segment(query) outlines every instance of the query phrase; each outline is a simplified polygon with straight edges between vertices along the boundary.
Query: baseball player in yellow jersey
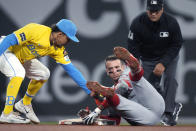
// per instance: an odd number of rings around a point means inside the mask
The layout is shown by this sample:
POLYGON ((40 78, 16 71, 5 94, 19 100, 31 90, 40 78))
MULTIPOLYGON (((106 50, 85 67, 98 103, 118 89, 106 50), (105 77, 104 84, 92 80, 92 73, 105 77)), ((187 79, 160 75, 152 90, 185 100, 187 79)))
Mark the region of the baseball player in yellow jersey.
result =
POLYGON ((31 121, 35 123, 40 123, 40 121, 34 112, 31 103, 32 99, 48 79, 50 75, 49 69, 38 60, 36 58, 42 57, 47 55, 54 59, 57 63, 61 65, 73 80, 88 94, 92 93, 86 86, 86 81, 81 73, 71 62, 66 51, 65 52, 65 47, 68 43, 71 40, 75 42, 79 42, 76 36, 77 30, 75 24, 71 21, 66 19, 62 19, 56 24, 51 27, 51 28, 46 26, 34 23, 30 23, 5 37, 1 37, 0 42, 0 71, 6 76, 10 78, 10 81, 7 87, 5 107, 0 117, 0 123, 28 123, 31 121), (14 105, 20 86, 25 76, 31 79, 24 97, 18 102, 14 105), (25 114, 28 119, 25 119, 13 112, 13 106, 18 111, 25 114))

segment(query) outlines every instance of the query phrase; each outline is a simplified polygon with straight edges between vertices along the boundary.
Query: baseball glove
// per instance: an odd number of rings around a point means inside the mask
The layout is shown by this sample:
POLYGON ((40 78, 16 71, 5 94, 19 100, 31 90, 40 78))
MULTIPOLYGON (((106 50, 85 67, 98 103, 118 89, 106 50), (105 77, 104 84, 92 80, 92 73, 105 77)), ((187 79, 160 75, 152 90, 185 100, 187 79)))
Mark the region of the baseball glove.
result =
POLYGON ((85 109, 80 109, 77 114, 77 116, 80 116, 78 117, 83 118, 91 113, 91 112, 87 106, 85 109))

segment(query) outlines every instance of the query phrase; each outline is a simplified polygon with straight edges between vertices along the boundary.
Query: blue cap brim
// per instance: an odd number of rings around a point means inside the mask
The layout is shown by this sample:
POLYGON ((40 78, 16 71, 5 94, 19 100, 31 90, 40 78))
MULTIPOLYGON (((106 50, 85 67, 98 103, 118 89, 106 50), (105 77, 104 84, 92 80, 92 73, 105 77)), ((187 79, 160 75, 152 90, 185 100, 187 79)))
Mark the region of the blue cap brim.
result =
POLYGON ((76 36, 68 36, 72 41, 76 42, 80 42, 76 36))

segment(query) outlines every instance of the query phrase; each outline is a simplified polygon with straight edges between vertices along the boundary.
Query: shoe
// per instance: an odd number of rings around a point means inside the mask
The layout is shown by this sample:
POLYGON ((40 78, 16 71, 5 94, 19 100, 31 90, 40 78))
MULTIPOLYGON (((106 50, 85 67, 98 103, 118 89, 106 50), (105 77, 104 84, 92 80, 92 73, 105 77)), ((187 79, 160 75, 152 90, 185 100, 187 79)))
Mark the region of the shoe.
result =
POLYGON ((23 117, 19 116, 19 113, 15 112, 11 112, 10 114, 6 115, 2 112, 2 113, 0 117, 0 123, 14 123, 23 124, 30 123, 30 120, 29 119, 21 118, 23 117))
POLYGON ((178 120, 178 117, 180 112, 182 109, 182 104, 180 103, 176 103, 175 108, 173 114, 174 119, 177 123, 178 120))
POLYGON ((96 93, 101 94, 101 95, 107 97, 111 97, 115 95, 113 94, 115 94, 113 89, 111 88, 100 85, 98 82, 88 81, 87 84, 86 83, 88 89, 96 93))
POLYGON ((128 65, 131 69, 134 74, 140 71, 140 67, 141 68, 138 60, 126 49, 122 47, 115 47, 114 50, 115 51, 113 51, 117 58, 124 60, 128 65))
POLYGON ((174 118, 172 113, 165 113, 161 122, 163 125, 168 126, 175 126, 177 123, 174 118))
POLYGON ((19 101, 14 105, 15 109, 21 113, 25 114, 27 118, 31 120, 32 122, 36 124, 40 123, 40 121, 37 116, 36 116, 34 112, 31 104, 29 105, 24 105, 21 99, 20 101, 19 101))

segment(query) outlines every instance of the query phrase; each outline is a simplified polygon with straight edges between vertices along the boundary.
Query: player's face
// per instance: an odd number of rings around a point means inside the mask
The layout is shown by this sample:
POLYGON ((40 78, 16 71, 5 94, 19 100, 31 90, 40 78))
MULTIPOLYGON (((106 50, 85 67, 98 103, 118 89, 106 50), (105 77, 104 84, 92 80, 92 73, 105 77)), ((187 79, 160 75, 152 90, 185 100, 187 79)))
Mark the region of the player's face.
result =
POLYGON ((147 14, 149 18, 152 22, 157 22, 160 18, 163 12, 163 8, 159 11, 152 12, 148 10, 147 9, 147 14))
POLYGON ((107 61, 105 65, 106 66, 106 70, 107 74, 113 81, 117 82, 124 69, 124 67, 120 60, 109 60, 111 61, 107 61))
POLYGON ((69 42, 70 40, 64 33, 60 32, 57 32, 59 33, 55 33, 57 34, 55 35, 53 40, 53 44, 58 47, 66 46, 69 42))

